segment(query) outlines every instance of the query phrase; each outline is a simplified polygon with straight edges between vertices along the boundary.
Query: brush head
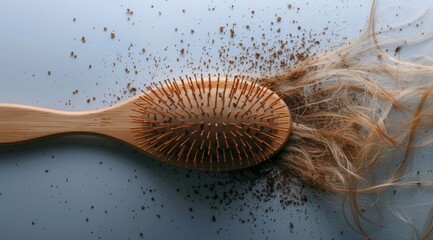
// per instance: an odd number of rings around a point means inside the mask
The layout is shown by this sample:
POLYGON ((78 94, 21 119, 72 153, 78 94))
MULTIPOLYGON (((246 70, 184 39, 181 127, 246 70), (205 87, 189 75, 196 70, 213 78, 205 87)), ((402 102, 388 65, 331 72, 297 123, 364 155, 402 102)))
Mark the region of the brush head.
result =
POLYGON ((292 122, 289 110, 282 98, 264 86, 238 77, 221 79, 219 76, 215 79, 191 76, 177 80, 155 83, 145 91, 135 103, 137 115, 132 116, 133 122, 140 122, 141 128, 133 130, 134 137, 139 143, 139 147, 159 160, 182 167, 210 171, 233 170, 256 165, 268 159, 282 148, 287 142, 290 135, 292 122))

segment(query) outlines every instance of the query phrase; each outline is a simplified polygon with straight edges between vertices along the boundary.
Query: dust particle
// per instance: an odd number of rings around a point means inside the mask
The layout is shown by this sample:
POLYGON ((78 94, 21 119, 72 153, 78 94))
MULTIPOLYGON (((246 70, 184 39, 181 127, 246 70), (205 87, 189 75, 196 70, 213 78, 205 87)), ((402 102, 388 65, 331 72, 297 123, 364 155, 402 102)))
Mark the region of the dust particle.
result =
POLYGON ((233 38, 235 35, 235 33, 234 29, 230 29, 230 36, 233 38))

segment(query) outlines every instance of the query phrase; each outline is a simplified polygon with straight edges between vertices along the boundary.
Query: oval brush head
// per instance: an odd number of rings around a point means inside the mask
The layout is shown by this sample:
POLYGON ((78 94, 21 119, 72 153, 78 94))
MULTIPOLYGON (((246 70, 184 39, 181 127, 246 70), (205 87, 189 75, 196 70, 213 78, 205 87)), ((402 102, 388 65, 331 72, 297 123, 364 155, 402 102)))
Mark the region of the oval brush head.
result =
POLYGON ((124 102, 108 108, 93 111, 77 112, 69 112, 12 104, 0 104, 0 144, 20 143, 46 137, 68 134, 93 134, 113 138, 140 149, 161 161, 187 168, 214 171, 240 169, 258 164, 274 155, 287 143, 291 130, 291 116, 288 108, 281 98, 266 87, 242 78, 224 79, 198 78, 187 77, 174 82, 169 80, 155 84, 140 96, 132 98, 124 102))
POLYGON ((192 78, 187 76, 177 81, 166 80, 150 87, 135 102, 137 115, 131 116, 134 123, 138 123, 142 126, 133 130, 134 137, 141 149, 158 159, 178 166, 195 169, 214 171, 238 169, 256 165, 269 158, 280 150, 287 142, 291 132, 291 116, 288 108, 281 98, 266 87, 239 77, 220 79, 203 78, 195 76, 192 78))

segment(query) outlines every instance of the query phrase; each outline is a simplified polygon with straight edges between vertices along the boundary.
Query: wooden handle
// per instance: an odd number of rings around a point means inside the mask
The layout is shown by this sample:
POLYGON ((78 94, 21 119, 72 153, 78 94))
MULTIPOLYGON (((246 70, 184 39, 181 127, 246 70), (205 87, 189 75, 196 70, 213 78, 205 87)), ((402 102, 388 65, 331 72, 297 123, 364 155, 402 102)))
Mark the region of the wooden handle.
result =
POLYGON ((95 111, 79 112, 70 112, 47 109, 21 105, 11 104, 0 104, 0 144, 23 142, 54 135, 67 134, 97 134, 109 136, 133 144, 134 142, 130 132, 132 127, 136 127, 129 119, 130 107, 131 103, 123 103, 121 108, 118 106, 95 111))
POLYGON ((0 143, 11 143, 27 141, 48 136, 68 133, 85 132, 92 132, 96 128, 102 127, 101 122, 91 114, 79 113, 72 113, 34 107, 11 104, 0 104, 0 143))

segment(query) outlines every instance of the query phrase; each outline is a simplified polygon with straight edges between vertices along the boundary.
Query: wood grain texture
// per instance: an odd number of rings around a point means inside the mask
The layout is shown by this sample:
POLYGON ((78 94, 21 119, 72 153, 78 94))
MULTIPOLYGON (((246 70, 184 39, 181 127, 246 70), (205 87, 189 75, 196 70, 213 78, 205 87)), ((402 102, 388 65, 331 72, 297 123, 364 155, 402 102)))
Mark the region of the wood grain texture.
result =
POLYGON ((9 143, 19 143, 51 136, 54 135, 77 134, 93 134, 102 135, 121 140, 132 145, 137 145, 132 136, 131 128, 139 127, 140 125, 131 121, 129 116, 133 113, 134 103, 138 97, 135 97, 114 106, 100 110, 80 112, 70 112, 13 104, 0 104, 0 144, 9 143))

